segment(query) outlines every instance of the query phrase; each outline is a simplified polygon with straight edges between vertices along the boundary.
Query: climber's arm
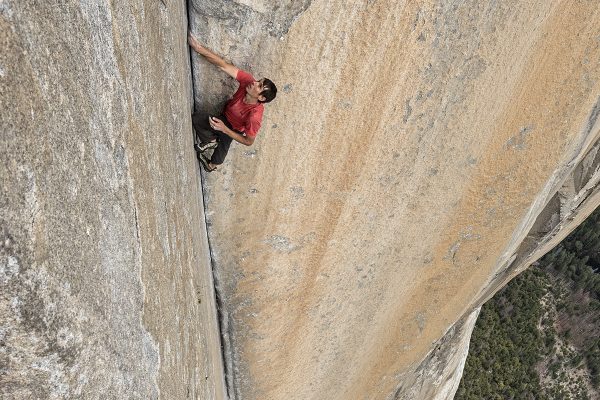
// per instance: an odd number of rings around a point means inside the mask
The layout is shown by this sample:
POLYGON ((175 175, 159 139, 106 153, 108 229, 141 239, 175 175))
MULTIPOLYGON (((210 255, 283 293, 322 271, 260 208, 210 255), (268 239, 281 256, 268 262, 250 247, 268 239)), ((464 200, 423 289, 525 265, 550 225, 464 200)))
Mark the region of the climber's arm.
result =
POLYGON ((211 63, 235 79, 237 75, 239 69, 233 65, 226 62, 219 56, 208 49, 201 45, 199 41, 189 32, 188 36, 188 40, 189 44, 194 50, 205 58, 211 63))
POLYGON ((223 121, 215 117, 210 117, 209 123, 213 129, 217 130, 222 132, 236 141, 247 146, 251 146, 255 139, 254 137, 243 135, 227 127, 223 121))

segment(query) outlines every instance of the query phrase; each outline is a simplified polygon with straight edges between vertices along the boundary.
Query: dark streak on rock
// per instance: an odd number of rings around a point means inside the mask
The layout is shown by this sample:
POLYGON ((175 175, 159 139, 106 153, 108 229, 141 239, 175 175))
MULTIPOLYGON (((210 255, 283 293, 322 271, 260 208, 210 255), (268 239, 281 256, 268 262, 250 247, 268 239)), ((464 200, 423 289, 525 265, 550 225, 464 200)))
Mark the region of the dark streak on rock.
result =
POLYGON ((135 228, 136 237, 138 244, 140 243, 139 224, 137 212, 137 208, 135 206, 133 209, 134 212, 135 228))
POLYGON ((410 116, 412 112, 412 108, 410 105, 410 99, 407 99, 405 103, 405 110, 403 118, 403 122, 406 123, 407 123, 408 119, 410 116))
POLYGON ((591 113, 586 126, 586 133, 585 131, 586 136, 590 133, 597 120, 600 115, 600 95, 592 109, 591 113))

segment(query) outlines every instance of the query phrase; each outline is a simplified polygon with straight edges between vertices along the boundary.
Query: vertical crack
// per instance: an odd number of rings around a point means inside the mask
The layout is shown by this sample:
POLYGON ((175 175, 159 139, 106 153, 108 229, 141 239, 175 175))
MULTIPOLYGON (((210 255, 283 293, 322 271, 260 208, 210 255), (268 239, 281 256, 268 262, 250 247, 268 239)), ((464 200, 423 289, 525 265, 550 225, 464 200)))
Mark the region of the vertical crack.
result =
POLYGON ((208 210, 206 200, 204 196, 204 190, 205 178, 201 172, 201 183, 202 181, 201 193, 203 198, 204 216, 204 222, 207 235, 207 242, 209 253, 211 273, 212 273, 214 289, 217 318, 217 326, 221 344, 221 356, 223 368, 223 373, 226 383, 227 399, 234 399, 230 396, 233 392, 233 361, 231 356, 226 356, 233 354, 231 347, 229 327, 229 321, 228 314, 223 303, 218 276, 216 272, 216 265, 213 253, 206 216, 208 210))
MULTIPOLYGON (((204 221, 206 233, 212 279, 214 287, 217 321, 217 327, 221 345, 220 351, 223 368, 223 375, 225 379, 225 385, 226 395, 228 399, 232 399, 233 387, 233 364, 232 357, 228 357, 227 354, 232 354, 231 347, 227 312, 223 304, 219 281, 216 271, 216 266, 209 233, 209 225, 206 216, 208 210, 206 198, 204 194, 205 176, 201 171, 201 185, 200 189, 204 211, 204 221)), ((189 50, 190 79, 190 83, 192 91, 192 101, 194 105, 195 103, 194 66, 192 59, 192 52, 189 50)), ((191 18, 190 11, 193 7, 192 0, 187 0, 186 8, 187 12, 188 30, 191 28, 190 24, 191 18)), ((186 44, 187 42, 187 31, 186 33, 186 44)), ((196 106, 193 106, 193 112, 196 106)))

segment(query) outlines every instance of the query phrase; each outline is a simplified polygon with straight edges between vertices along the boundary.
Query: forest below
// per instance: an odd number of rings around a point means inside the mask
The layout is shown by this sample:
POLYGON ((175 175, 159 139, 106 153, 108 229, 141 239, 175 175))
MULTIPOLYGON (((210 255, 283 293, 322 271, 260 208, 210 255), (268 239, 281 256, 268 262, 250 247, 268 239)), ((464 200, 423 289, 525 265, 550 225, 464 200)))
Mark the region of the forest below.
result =
POLYGON ((460 385, 455 397, 458 400, 504 399, 600 399, 600 208, 553 250, 513 280, 483 306, 472 335, 468 356, 460 385))

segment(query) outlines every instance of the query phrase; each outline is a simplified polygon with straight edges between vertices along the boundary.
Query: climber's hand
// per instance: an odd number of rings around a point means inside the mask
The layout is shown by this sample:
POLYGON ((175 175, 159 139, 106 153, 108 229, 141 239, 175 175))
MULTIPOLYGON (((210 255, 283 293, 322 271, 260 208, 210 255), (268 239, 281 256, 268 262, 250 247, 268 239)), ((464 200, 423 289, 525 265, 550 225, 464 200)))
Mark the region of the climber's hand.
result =
POLYGON ((223 121, 215 117, 209 117, 209 122, 211 127, 216 130, 219 131, 224 132, 227 128, 223 121))
POLYGON ((193 48, 198 48, 196 47, 201 46, 200 42, 198 41, 192 33, 191 31, 188 31, 188 41, 189 45, 193 48))

